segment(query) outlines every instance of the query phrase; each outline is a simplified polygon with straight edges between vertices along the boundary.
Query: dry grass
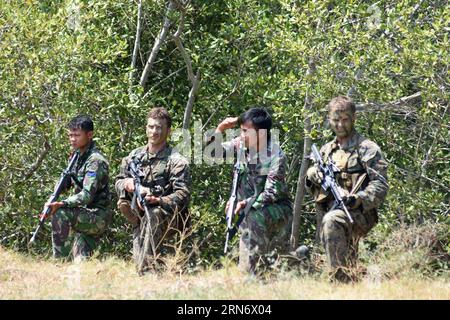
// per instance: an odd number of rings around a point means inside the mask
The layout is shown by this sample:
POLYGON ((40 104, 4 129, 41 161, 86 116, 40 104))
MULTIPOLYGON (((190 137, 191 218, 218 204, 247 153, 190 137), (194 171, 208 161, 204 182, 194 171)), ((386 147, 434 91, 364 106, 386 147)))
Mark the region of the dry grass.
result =
POLYGON ((414 276, 386 279, 377 277, 377 266, 368 266, 368 275, 359 282, 352 284, 333 284, 317 276, 300 276, 287 272, 272 276, 270 280, 255 279, 242 275, 232 263, 220 270, 206 270, 195 275, 182 275, 174 273, 148 274, 142 277, 137 276, 133 263, 113 257, 101 261, 96 259, 80 262, 58 262, 50 260, 38 260, 34 257, 26 256, 0 247, 0 299, 446 299, 450 299, 449 279, 445 277, 427 279, 423 277, 414 276))

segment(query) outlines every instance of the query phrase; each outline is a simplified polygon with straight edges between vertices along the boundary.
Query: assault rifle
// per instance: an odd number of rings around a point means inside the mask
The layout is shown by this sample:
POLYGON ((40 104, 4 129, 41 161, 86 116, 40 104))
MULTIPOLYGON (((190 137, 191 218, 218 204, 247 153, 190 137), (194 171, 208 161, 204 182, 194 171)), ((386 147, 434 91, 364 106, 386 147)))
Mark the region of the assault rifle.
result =
MULTIPOLYGON (((77 150, 72 156, 67 168, 63 171, 58 182, 55 187, 53 194, 51 195, 46 203, 51 203, 56 201, 62 192, 67 183, 67 179, 68 179, 72 176, 71 172, 79 156, 79 152, 77 150)), ((28 244, 28 247, 34 243, 36 236, 40 229, 43 225, 47 217, 50 212, 50 208, 48 206, 44 206, 44 208, 41 214, 39 219, 39 223, 32 236, 28 244)))
MULTIPOLYGON (((141 169, 139 160, 137 158, 133 158, 129 165, 128 170, 134 181, 134 189, 132 202, 131 209, 136 212, 139 212, 138 203, 144 210, 148 225, 150 229, 150 242, 154 256, 156 256, 156 247, 154 242, 153 233, 151 225, 150 215, 147 202, 145 199, 145 196, 143 196, 143 190, 142 181, 144 177, 144 174, 141 169)), ((152 196, 161 196, 164 190, 161 186, 157 185, 153 185, 149 188, 152 196)), ((152 174, 151 167, 150 169, 150 174, 152 174)), ((154 180, 152 177, 152 183, 154 180)))
POLYGON ((321 186, 324 191, 330 190, 334 197, 335 201, 334 207, 343 209, 350 221, 353 225, 354 222, 349 212, 344 203, 337 183, 335 177, 335 173, 339 172, 340 170, 331 159, 328 160, 328 164, 325 164, 315 144, 313 144, 311 148, 312 150, 311 154, 311 158, 318 166, 323 175, 323 179, 321 183, 321 186))
POLYGON ((235 224, 233 225, 235 218, 235 211, 237 203, 237 193, 239 178, 240 168, 241 162, 243 155, 244 149, 244 145, 243 141, 240 141, 239 150, 238 148, 237 158, 236 162, 234 166, 233 181, 232 186, 231 195, 228 202, 228 208, 226 213, 226 217, 227 227, 225 244, 224 249, 224 253, 227 253, 228 246, 228 242, 231 241, 234 236, 237 232, 240 224, 245 216, 243 212, 240 213, 238 218, 235 224))

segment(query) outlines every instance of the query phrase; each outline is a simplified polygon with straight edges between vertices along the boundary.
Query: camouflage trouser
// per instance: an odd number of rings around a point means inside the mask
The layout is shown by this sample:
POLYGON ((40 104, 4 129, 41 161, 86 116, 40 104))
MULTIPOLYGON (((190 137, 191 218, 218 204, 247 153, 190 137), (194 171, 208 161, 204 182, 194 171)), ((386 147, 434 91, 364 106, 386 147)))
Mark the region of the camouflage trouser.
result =
POLYGON ((349 211, 355 223, 351 224, 343 210, 336 209, 326 213, 326 214, 319 218, 319 235, 325 249, 326 258, 328 266, 333 272, 343 272, 343 269, 354 265, 357 259, 359 239, 367 234, 377 222, 376 212, 363 212, 359 209, 349 211))
POLYGON ((68 257, 72 251, 74 257, 88 257, 96 247, 100 236, 104 233, 111 219, 111 212, 107 210, 97 209, 79 208, 61 208, 52 216, 52 236, 53 256, 57 258, 64 257, 68 257))
MULTIPOLYGON (((153 240, 155 245, 156 255, 165 237, 171 235, 179 229, 178 221, 176 216, 170 214, 159 206, 148 206, 149 212, 151 229, 153 234, 153 240)), ((128 221, 132 223, 134 228, 133 233, 133 255, 136 259, 142 243, 141 243, 145 230, 141 230, 140 220, 141 220, 145 212, 139 212, 139 217, 131 210, 131 201, 123 199, 120 199, 118 203, 118 208, 127 219, 128 221)), ((153 252, 149 251, 147 255, 153 255, 153 252)))
POLYGON ((292 218, 292 206, 289 204, 273 204, 266 205, 259 210, 250 209, 240 226, 241 233, 239 251, 239 268, 246 272, 255 272, 256 265, 260 257, 276 249, 278 253, 286 253, 289 249, 289 239, 291 230, 292 218))

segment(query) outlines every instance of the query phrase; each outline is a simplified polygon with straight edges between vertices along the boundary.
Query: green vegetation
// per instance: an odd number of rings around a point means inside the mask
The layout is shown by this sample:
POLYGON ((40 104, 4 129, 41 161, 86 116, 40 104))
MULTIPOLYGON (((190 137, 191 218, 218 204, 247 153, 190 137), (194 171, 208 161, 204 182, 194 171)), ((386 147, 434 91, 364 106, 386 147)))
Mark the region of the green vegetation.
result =
MULTIPOLYGON (((205 130, 213 128, 223 117, 239 114, 253 105, 267 106, 273 115, 283 148, 291 161, 288 180, 294 195, 306 132, 305 119, 309 116, 312 125, 311 138, 320 145, 331 137, 331 132, 325 124, 324 106, 332 96, 349 93, 358 103, 357 129, 380 145, 389 163, 390 193, 380 212, 380 222, 363 245, 368 255, 378 254, 388 239, 394 239, 399 227, 416 231, 423 225, 440 232, 438 238, 442 251, 429 270, 437 273, 448 272, 450 187, 449 124, 449 10, 445 1, 378 1, 373 5, 368 1, 231 0, 227 1, 193 0, 185 12, 174 10, 166 18, 172 23, 144 86, 139 86, 139 80, 166 15, 166 3, 160 0, 142 1, 142 29, 136 67, 130 81, 132 55, 135 41, 138 1, 96 0, 30 0, 24 1, 0 0, 0 245, 23 252, 37 222, 37 217, 66 163, 69 151, 65 127, 69 119, 80 112, 92 115, 96 128, 95 135, 99 146, 110 161, 112 181, 116 175, 121 159, 132 149, 146 142, 144 126, 147 112, 154 105, 165 106, 174 117, 174 128, 181 128, 192 82, 188 77, 185 59, 172 37, 185 13, 181 39, 194 73, 199 72, 201 80, 190 121, 191 133, 195 122, 201 122, 205 130), (312 108, 305 108, 305 98, 311 97, 312 108), (314 72, 306 73, 311 60, 315 65, 314 72)), ((191 211, 195 227, 184 250, 191 252, 188 269, 224 265, 221 259, 225 230, 223 209, 230 190, 231 165, 212 166, 192 163, 193 182, 191 211)), ((116 210, 112 228, 103 240, 99 251, 102 256, 129 257, 131 245, 130 228, 116 210)), ((300 242, 310 244, 314 239, 315 222, 311 198, 306 197, 300 228, 300 242)), ((38 239, 41 246, 35 253, 50 255, 50 233, 47 227, 38 239)), ((393 240, 389 244, 403 252, 407 250, 393 240)))

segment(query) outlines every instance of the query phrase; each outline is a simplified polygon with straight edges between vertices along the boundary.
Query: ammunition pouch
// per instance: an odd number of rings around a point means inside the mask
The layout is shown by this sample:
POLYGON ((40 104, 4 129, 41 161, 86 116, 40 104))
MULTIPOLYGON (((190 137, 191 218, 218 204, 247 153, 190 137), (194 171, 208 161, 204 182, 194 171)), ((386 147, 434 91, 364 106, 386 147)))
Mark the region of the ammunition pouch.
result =
MULTIPOLYGON (((359 178, 365 173, 361 171, 362 172, 351 172, 353 173, 345 172, 340 172, 336 174, 336 180, 341 187, 349 192, 355 187, 358 183, 359 178)), ((362 184, 360 184, 357 188, 358 190, 354 190, 354 192, 357 192, 362 186, 362 184)))

